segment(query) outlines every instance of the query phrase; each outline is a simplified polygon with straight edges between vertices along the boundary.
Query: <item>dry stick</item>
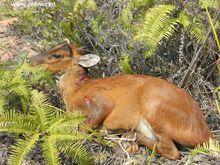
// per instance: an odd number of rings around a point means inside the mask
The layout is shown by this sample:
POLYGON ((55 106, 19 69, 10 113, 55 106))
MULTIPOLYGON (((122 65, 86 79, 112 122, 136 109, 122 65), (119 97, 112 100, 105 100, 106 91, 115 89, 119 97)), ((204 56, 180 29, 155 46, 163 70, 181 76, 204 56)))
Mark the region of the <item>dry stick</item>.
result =
MULTIPOLYGON (((212 28, 210 27, 208 32, 199 49, 196 53, 192 60, 188 69, 182 80, 180 84, 180 87, 183 87, 185 83, 188 79, 189 78, 189 74, 193 75, 192 74, 194 73, 196 66, 200 53, 202 51, 203 45, 207 42, 205 41, 209 38, 208 37, 212 30, 212 28)), ((215 25, 216 24, 219 14, 220 16, 220 11, 219 11, 214 21, 215 25)))
POLYGON ((131 158, 129 154, 123 146, 122 145, 120 140, 118 143, 121 148, 126 154, 128 159, 130 160, 131 158))

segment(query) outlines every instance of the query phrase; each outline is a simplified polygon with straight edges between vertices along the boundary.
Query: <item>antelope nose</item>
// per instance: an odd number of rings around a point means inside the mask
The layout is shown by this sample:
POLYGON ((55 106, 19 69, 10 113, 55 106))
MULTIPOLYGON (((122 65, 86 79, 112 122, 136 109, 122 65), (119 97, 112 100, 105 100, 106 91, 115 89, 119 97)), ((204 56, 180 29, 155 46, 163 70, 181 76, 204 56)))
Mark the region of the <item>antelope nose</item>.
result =
POLYGON ((37 64, 36 56, 32 56, 28 58, 29 61, 31 65, 36 66, 37 64))
POLYGON ((37 55, 29 57, 29 59, 30 63, 34 66, 41 64, 45 63, 44 62, 45 56, 41 54, 40 54, 38 55, 37 55))

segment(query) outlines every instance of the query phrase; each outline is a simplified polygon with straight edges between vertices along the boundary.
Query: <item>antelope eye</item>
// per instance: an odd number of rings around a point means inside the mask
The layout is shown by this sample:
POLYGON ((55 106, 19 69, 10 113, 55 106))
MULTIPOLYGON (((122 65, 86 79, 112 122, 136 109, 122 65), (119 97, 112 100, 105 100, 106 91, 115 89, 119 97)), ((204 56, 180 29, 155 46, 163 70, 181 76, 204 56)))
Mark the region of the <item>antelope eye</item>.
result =
POLYGON ((62 57, 60 54, 53 54, 52 57, 58 59, 62 57))

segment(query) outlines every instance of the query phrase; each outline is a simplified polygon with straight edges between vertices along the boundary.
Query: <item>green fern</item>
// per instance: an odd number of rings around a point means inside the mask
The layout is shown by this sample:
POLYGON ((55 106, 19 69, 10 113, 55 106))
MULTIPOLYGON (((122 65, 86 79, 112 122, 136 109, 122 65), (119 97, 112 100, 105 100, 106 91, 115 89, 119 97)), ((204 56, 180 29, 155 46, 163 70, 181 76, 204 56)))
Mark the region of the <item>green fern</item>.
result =
POLYGON ((201 154, 207 154, 214 157, 219 158, 220 158, 220 144, 218 140, 216 140, 210 139, 210 140, 202 145, 200 145, 195 148, 191 151, 191 155, 189 159, 191 163, 193 162, 193 158, 198 154, 200 153, 201 154))
POLYGON ((193 39, 198 43, 202 43, 204 40, 206 35, 205 34, 205 26, 202 22, 201 20, 200 20, 196 17, 193 18, 193 21, 189 20, 191 19, 189 15, 188 15, 186 11, 181 11, 183 12, 180 12, 178 17, 177 19, 179 24, 181 24, 185 30, 189 32, 191 38, 193 39))
POLYGON ((0 93, 0 112, 1 114, 4 110, 3 111, 4 107, 6 101, 4 96, 0 93))
POLYGON ((197 43, 202 43, 204 40, 206 35, 205 32, 205 30, 206 32, 205 27, 202 23, 198 22, 195 22, 191 24, 187 29, 189 32, 191 37, 195 39, 197 43))
POLYGON ((77 142, 77 143, 73 141, 74 142, 69 142, 63 145, 59 144, 58 143, 58 148, 60 152, 65 153, 63 154, 68 155, 78 160, 80 165, 84 165, 84 164, 88 165, 93 164, 92 161, 92 157, 89 152, 88 152, 86 148, 83 147, 83 141, 81 141, 77 142), (89 155, 91 156, 88 156, 89 155))
POLYGON ((204 8, 209 8, 207 7, 212 8, 213 8, 217 10, 219 10, 220 8, 220 1, 218 0, 199 0, 199 2, 200 6, 204 8))
POLYGON ((21 62, 12 63, 10 62, 3 64, 0 65, 0 75, 1 79, 0 80, 0 112, 4 106, 5 110, 10 109, 17 108, 19 104, 20 106, 21 104, 21 110, 26 112, 27 108, 27 107, 30 102, 32 87, 32 86, 36 85, 40 83, 42 84, 46 84, 46 83, 52 86, 55 84, 53 80, 52 79, 51 73, 44 68, 42 67, 33 67, 29 65, 26 61, 22 60, 21 61, 21 62), (4 103, 5 107, 3 104, 4 103))
POLYGON ((74 156, 80 162, 85 161, 91 162, 92 160, 91 155, 82 147, 78 145, 82 140, 92 140, 91 135, 84 133, 78 133, 78 126, 85 120, 85 116, 79 113, 66 113, 58 108, 54 107, 48 102, 46 97, 43 93, 33 90, 31 94, 32 96, 30 108, 30 112, 27 114, 22 114, 17 112, 13 110, 9 110, 4 112, 0 114, 0 132, 5 132, 21 134, 23 135, 24 139, 19 139, 15 145, 12 148, 11 156, 9 158, 9 164, 18 164, 20 165, 26 156, 32 149, 36 147, 36 144, 40 143, 40 145, 43 149, 43 154, 45 158, 46 164, 60 164, 59 152, 63 152, 65 156, 74 156))
POLYGON ((97 9, 96 8, 96 4, 94 0, 76 0, 75 2, 74 0, 73 12, 76 13, 80 12, 79 9, 83 7, 88 9, 89 8, 93 10, 97 9))
POLYGON ((130 64, 131 58, 131 57, 125 54, 122 54, 121 57, 119 64, 120 70, 121 68, 122 73, 127 74, 132 74, 135 72, 133 72, 130 64))
POLYGON ((140 8, 144 6, 145 7, 149 7, 153 5, 154 1, 155 0, 126 0, 124 3, 122 11, 121 11, 118 20, 119 18, 119 22, 121 22, 123 26, 127 29, 131 29, 132 27, 131 23, 132 23, 134 19, 135 13, 136 12, 138 11, 138 16, 143 16, 143 13, 139 11, 142 9, 140 8))
POLYGON ((137 34, 134 37, 135 40, 140 41, 148 45, 149 46, 149 50, 145 53, 145 56, 151 56, 156 50, 158 43, 164 38, 170 38, 174 32, 175 30, 175 26, 178 22, 177 20, 172 18, 172 14, 176 9, 176 7, 171 5, 160 5, 152 8, 147 11, 143 22, 138 28, 137 34))
MULTIPOLYGON (((153 55, 156 51, 160 43, 163 38, 170 39, 171 36, 175 33, 176 29, 176 25, 178 24, 182 25, 185 31, 189 32, 189 36, 197 43, 201 44, 204 40, 206 36, 207 28, 204 23, 203 16, 202 18, 200 14, 197 16, 191 16, 188 13, 187 8, 183 11, 178 10, 176 6, 170 5, 158 5, 160 6, 155 6, 147 10, 144 20, 139 22, 141 23, 137 27, 137 32, 134 36, 134 39, 139 42, 141 42, 148 46, 148 50, 144 52, 145 57, 147 57, 153 55), (175 13, 179 14, 177 18, 173 16, 174 14, 175 13)), ((215 1, 215 2, 211 0, 206 2, 207 1, 200 0, 201 7, 205 7, 207 12, 207 7, 212 7, 216 10, 220 3, 215 1)), ((215 32, 214 34, 215 38, 217 38, 217 36, 215 32)), ((216 39, 217 45, 219 46, 219 42, 217 42, 218 40, 216 39)), ((211 17, 208 19, 211 20, 211 17)))
POLYGON ((43 151, 46 161, 48 165, 56 165, 60 164, 59 153, 56 147, 55 142, 57 142, 53 139, 49 137, 48 137, 44 139, 43 138, 44 142, 42 145, 43 151))
POLYGON ((131 26, 131 24, 133 20, 133 12, 132 10, 134 9, 134 5, 132 1, 128 1, 130 2, 127 2, 126 6, 123 8, 118 19, 119 23, 120 21, 123 26, 124 27, 126 28, 130 28, 131 26))
POLYGON ((36 133, 29 137, 25 138, 25 140, 21 139, 18 140, 16 144, 12 147, 10 154, 11 154, 10 158, 8 162, 10 163, 8 164, 14 165, 18 165, 22 164, 22 162, 24 158, 28 153, 30 150, 36 147, 36 144, 39 139, 39 133, 36 133))

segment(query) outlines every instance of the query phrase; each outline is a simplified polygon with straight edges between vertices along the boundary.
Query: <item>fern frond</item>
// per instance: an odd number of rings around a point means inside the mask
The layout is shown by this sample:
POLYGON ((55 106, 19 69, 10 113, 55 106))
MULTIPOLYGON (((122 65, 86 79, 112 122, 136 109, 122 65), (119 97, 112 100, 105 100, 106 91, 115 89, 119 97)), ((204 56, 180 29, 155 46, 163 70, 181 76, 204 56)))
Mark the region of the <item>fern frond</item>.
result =
POLYGON ((182 11, 181 13, 180 11, 178 18, 177 19, 180 24, 183 25, 184 28, 186 29, 190 24, 190 17, 186 12, 182 11))
POLYGON ((206 35, 205 32, 206 31, 204 25, 202 23, 196 22, 194 23, 192 23, 187 29, 189 32, 191 37, 195 39, 197 43, 202 43, 204 40, 206 35))
POLYGON ((63 115, 64 111, 56 107, 52 106, 49 102, 47 97, 41 92, 39 92, 35 90, 33 90, 32 93, 32 103, 30 107, 30 112, 33 116, 37 116, 39 120, 43 125, 47 125, 48 123, 46 122, 49 122, 55 119, 55 120, 63 117, 63 115))
POLYGON ((127 1, 126 7, 124 7, 120 13, 119 18, 119 23, 120 21, 125 28, 129 28, 131 27, 131 23, 133 19, 133 14, 132 10, 134 7, 134 5, 132 1, 128 2, 127 1))
POLYGON ((119 64, 120 70, 121 68, 122 73, 127 74, 133 74, 134 72, 132 70, 131 65, 130 67, 131 57, 125 54, 122 54, 121 57, 119 64))
POLYGON ((150 7, 153 6, 154 2, 154 0, 137 0, 133 1, 133 2, 135 6, 139 6, 146 5, 150 7))
MULTIPOLYGON (((45 68, 41 67, 31 67, 28 63, 24 62, 15 62, 11 64, 0 65, 0 74, 1 78, 0 83, 0 88, 1 92, 0 93, 4 93, 4 98, 8 98, 10 99, 6 99, 6 104, 4 105, 9 105, 5 108, 14 108, 14 106, 21 105, 24 112, 27 110, 30 102, 31 94, 31 89, 32 84, 37 83, 42 82, 42 79, 44 80, 43 82, 53 82, 51 77, 45 70, 45 68), (15 104, 15 100, 16 98, 16 102, 15 104)), ((52 85, 52 83, 49 84, 52 85)))
POLYGON ((72 157, 77 160, 80 165, 84 165, 84 164, 88 165, 93 164, 92 161, 93 163, 93 158, 91 154, 89 153, 85 147, 83 147, 83 141, 77 141, 79 142, 73 141, 71 141, 67 143, 59 143, 57 144, 58 150, 64 154, 64 155, 68 157, 72 157))
POLYGON ((18 133, 20 134, 20 133, 28 135, 31 135, 36 132, 36 129, 34 129, 34 125, 33 125, 29 123, 0 123, 0 132, 18 133))
POLYGON ((150 45, 148 48, 148 50, 144 52, 144 57, 149 57, 156 52, 157 48, 157 45, 150 45))
POLYGON ((73 12, 76 13, 80 12, 80 10, 82 7, 83 5, 84 8, 88 8, 94 10, 95 10, 97 6, 96 7, 96 2, 93 0, 76 0, 74 4, 73 12))
POLYGON ((46 118, 46 114, 45 109, 46 111, 47 107, 46 105, 49 104, 46 97, 42 92, 38 92, 37 90, 33 90, 32 93, 32 103, 30 109, 31 116, 32 115, 37 116, 41 124, 45 124, 47 120, 46 118))
POLYGON ((5 97, 2 97, 4 96, 0 94, 0 114, 4 112, 4 108, 5 102, 6 102, 5 97))
POLYGON ((11 87, 10 92, 14 93, 19 96, 20 96, 21 102, 25 105, 29 104, 28 103, 28 101, 30 97, 30 87, 29 89, 28 85, 22 84, 14 84, 12 88, 11 87))
POLYGON ((175 30, 175 26, 178 22, 178 20, 177 19, 173 19, 171 15, 176 9, 176 7, 171 5, 160 5, 152 8, 147 11, 145 17, 144 22, 138 28, 137 34, 134 37, 135 40, 140 41, 148 45, 149 45, 150 49, 148 53, 147 52, 148 56, 152 54, 155 50, 160 41, 164 38, 168 38, 171 37, 175 30))
POLYGON ((169 39, 174 33, 176 30, 175 26, 177 25, 177 20, 175 19, 170 19, 165 22, 164 23, 162 28, 156 33, 155 33, 157 36, 155 40, 159 43, 163 38, 169 39))
POLYGON ((28 90, 24 88, 28 88, 28 86, 23 74, 25 69, 28 70, 29 70, 29 66, 28 68, 27 64, 23 63, 25 64, 17 64, 15 69, 7 71, 9 72, 9 74, 13 77, 9 80, 7 77, 6 80, 11 81, 7 83, 9 83, 11 87, 9 88, 12 90, 17 87, 18 88, 18 92, 17 92, 19 96, 19 93, 20 91, 22 95, 23 92, 22 91, 23 87, 25 92, 26 91, 28 90), (20 88, 18 87, 21 86, 20 88), (20 89, 22 90, 19 90, 20 89))
POLYGON ((136 39, 145 40, 144 38, 147 37, 146 40, 150 40, 153 39, 154 41, 155 34, 157 34, 160 29, 163 28, 164 23, 165 23, 171 18, 170 14, 172 14, 176 9, 176 7, 171 5, 158 5, 160 6, 156 6, 150 9, 146 13, 145 18, 141 29, 139 26, 140 32, 139 30, 137 34, 135 37, 136 39))
POLYGON ((46 164, 51 165, 59 165, 60 163, 59 154, 55 144, 55 141, 49 137, 45 137, 47 138, 44 138, 44 143, 42 144, 43 152, 46 162, 46 164))
POLYGON ((209 142, 203 144, 202 147, 206 153, 208 153, 214 157, 216 157, 220 158, 220 142, 217 140, 210 139, 209 142))
POLYGON ((50 138, 57 141, 70 140, 70 141, 73 140, 77 140, 75 141, 80 140, 84 140, 86 139, 91 140, 91 137, 87 134, 80 133, 77 131, 74 132, 76 133, 70 133, 66 134, 63 132, 62 134, 58 134, 52 133, 54 134, 50 135, 50 138))
POLYGON ((220 8, 220 1, 218 0, 199 0, 199 5, 204 8, 209 8, 207 7, 212 8, 213 8, 217 10, 219 10, 220 8))
POLYGON ((53 86, 55 85, 55 82, 53 78, 52 77, 52 73, 47 69, 45 68, 47 67, 38 66, 36 67, 30 67, 30 71, 32 75, 30 78, 30 83, 33 84, 39 83, 40 81, 45 82, 50 85, 53 86))
POLYGON ((44 108, 46 117, 49 121, 54 119, 57 118, 62 118, 64 114, 65 113, 67 112, 63 110, 54 106, 49 103, 45 103, 44 108))
POLYGON ((209 141, 203 144, 196 147, 191 151, 191 155, 189 159, 191 163, 193 162, 193 158, 198 154, 200 153, 203 154, 207 154, 214 157, 219 158, 220 158, 220 144, 218 140, 210 139, 209 140, 209 141))
POLYGON ((64 118, 56 118, 52 120, 53 121, 48 122, 48 126, 49 125, 46 131, 48 132, 52 132, 50 131, 54 130, 55 127, 56 129, 57 125, 58 127, 60 123, 64 121, 64 118))
POLYGON ((34 125, 33 122, 34 117, 33 119, 32 117, 27 115, 23 115, 19 113, 14 112, 16 111, 10 110, 12 111, 3 112, 5 113, 0 114, 0 132, 7 131, 5 132, 16 133, 23 133, 29 135, 33 134, 37 130, 36 123, 34 125))
POLYGON ((35 147, 37 142, 39 139, 39 134, 37 133, 30 137, 26 137, 23 141, 23 139, 19 139, 17 143, 12 147, 11 154, 9 158, 9 164, 14 165, 21 165, 23 160, 28 153, 35 147))
POLYGON ((29 122, 32 122, 33 118, 34 120, 33 116, 28 115, 24 115, 15 111, 16 110, 9 110, 1 114, 0 115, 0 122, 27 122, 25 121, 29 122))
POLYGON ((155 53, 159 44, 160 44, 160 41, 164 38, 168 39, 173 35, 176 30, 175 25, 177 25, 177 20, 175 19, 170 19, 165 22, 164 21, 163 27, 164 28, 162 28, 156 32, 155 33, 154 42, 151 42, 148 44, 149 46, 148 50, 144 52, 144 56, 147 57, 148 57, 155 53))
POLYGON ((84 116, 80 116, 74 117, 73 118, 69 116, 63 115, 64 116, 60 116, 55 118, 50 121, 49 125, 50 125, 48 129, 47 130, 47 131, 52 132, 58 132, 60 133, 64 131, 68 131, 67 130, 71 132, 74 131, 74 133, 77 129, 78 125, 85 121, 85 117, 84 116))
POLYGON ((198 43, 202 43, 204 40, 206 35, 205 33, 206 31, 205 26, 201 21, 199 18, 195 17, 194 18, 192 23, 190 20, 190 16, 185 12, 180 12, 179 15, 178 19, 178 23, 179 23, 184 26, 183 27, 185 30, 189 32, 191 38, 192 38, 198 43))

